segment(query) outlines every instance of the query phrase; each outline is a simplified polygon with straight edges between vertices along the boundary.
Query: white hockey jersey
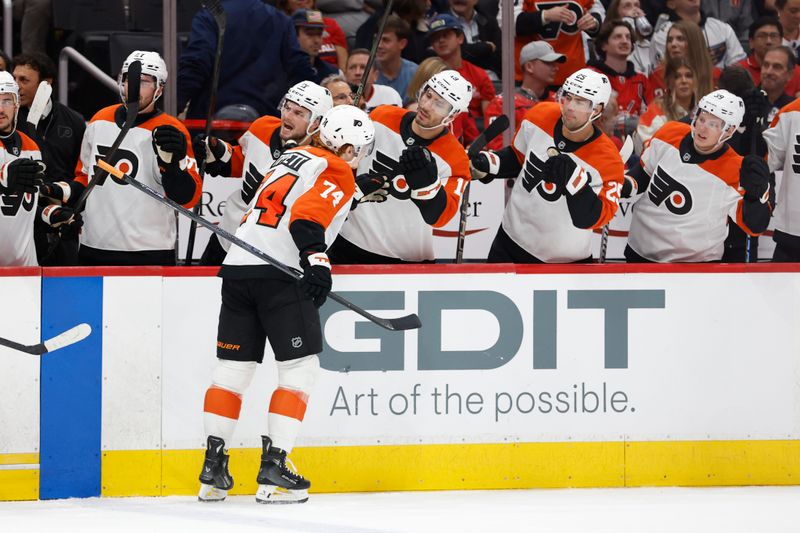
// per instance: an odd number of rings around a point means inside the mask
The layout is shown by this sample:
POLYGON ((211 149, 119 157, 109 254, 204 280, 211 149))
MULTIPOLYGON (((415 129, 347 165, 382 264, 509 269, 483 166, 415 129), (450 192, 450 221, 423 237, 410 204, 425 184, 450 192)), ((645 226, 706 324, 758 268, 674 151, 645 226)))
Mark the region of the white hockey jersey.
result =
POLYGON ((727 145, 719 156, 708 158, 688 153, 692 143, 690 124, 671 121, 658 130, 645 147, 641 160, 642 166, 651 179, 647 188, 634 204, 628 242, 633 251, 648 260, 658 262, 704 262, 721 260, 724 250, 724 242, 728 234, 727 221, 730 216, 747 234, 754 235, 742 221, 742 194, 739 190, 739 174, 743 158, 727 145))
POLYGON ((408 146, 407 141, 416 142, 405 130, 410 128, 412 112, 393 106, 380 106, 369 115, 375 126, 375 150, 361 161, 357 174, 373 172, 393 177, 388 199, 381 203, 363 203, 351 212, 341 232, 345 239, 362 249, 375 254, 411 262, 435 259, 433 244, 433 227, 445 226, 459 210, 462 192, 470 179, 469 162, 465 151, 453 135, 449 132, 426 145, 436 161, 438 172, 446 198, 446 207, 432 227, 425 222, 418 208, 410 198, 410 189, 402 175, 396 175, 400 155, 408 146))
POLYGON ((764 131, 763 136, 768 147, 768 163, 771 171, 783 171, 782 179, 776 197, 776 206, 773 214, 775 229, 794 236, 800 236, 800 99, 795 99, 793 102, 783 107, 773 119, 770 128, 764 131))
POLYGON ((591 257, 592 230, 579 228, 574 225, 565 198, 552 183, 545 181, 540 167, 549 157, 547 150, 554 147, 570 156, 577 164, 585 169, 591 180, 589 185, 602 203, 602 212, 594 228, 600 228, 611 220, 616 212, 623 178, 624 166, 616 146, 605 134, 599 133, 585 143, 571 143, 560 137, 561 109, 558 103, 542 102, 529 109, 516 134, 512 145, 523 168, 516 180, 503 216, 502 227, 511 239, 530 254, 545 262, 562 263, 579 261, 591 257))
MULTIPOLYGON (((336 237, 349 211, 355 184, 352 169, 340 158, 328 150, 315 147, 303 147, 286 150, 276 161, 263 180, 247 213, 235 235, 286 265, 299 269, 299 253, 289 229, 294 220, 309 220, 324 227, 326 248, 336 237)), ((250 253, 234 245, 229 251, 223 264, 232 266, 261 265, 267 264, 250 253)))
MULTIPOLYGON (((233 150, 231 157, 231 176, 244 178, 248 175, 258 176, 260 182, 275 160, 282 153, 282 146, 278 134, 281 124, 280 119, 270 116, 264 116, 252 123, 250 127, 239 139, 239 143, 233 150)), ((248 207, 242 198, 241 189, 235 191, 228 197, 220 227, 230 233, 235 233, 248 207)), ((227 239, 218 239, 224 250, 229 251, 231 244, 227 239)))
MULTIPOLYGON (((713 65, 721 69, 745 59, 746 55, 737 36, 729 24, 712 17, 703 17, 701 25, 712 61, 713 65)), ((651 64, 655 66, 660 64, 665 54, 668 32, 674 21, 669 21, 658 27, 651 40, 650 51, 652 59, 651 64)))
MULTIPOLYGON (((33 233, 38 203, 38 194, 16 192, 9 194, 0 194, 0 266, 38 266, 33 233)), ((31 138, 18 131, 11 139, 7 139, 5 149, 0 150, 0 166, 7 164, 19 158, 26 158, 41 160, 41 154, 38 146, 31 138)))
MULTIPOLYGON (((83 217, 84 223, 80 239, 81 244, 100 250, 129 252, 170 250, 174 248, 177 230, 175 216, 172 209, 134 190, 123 181, 109 175, 102 186, 97 186, 88 197, 83 217)), ((161 113, 130 129, 116 153, 116 167, 163 195, 164 191, 161 181, 161 174, 153 146, 152 133, 157 126, 170 124, 185 133, 187 140, 187 169, 197 184, 194 198, 183 206, 190 208, 198 201, 201 193, 201 184, 188 132, 181 122, 167 114, 161 113)), ((120 131, 115 120, 115 113, 122 105, 113 105, 100 110, 87 125, 82 144, 80 158, 76 167, 76 181, 86 185, 94 174, 96 161, 104 157, 120 131)))

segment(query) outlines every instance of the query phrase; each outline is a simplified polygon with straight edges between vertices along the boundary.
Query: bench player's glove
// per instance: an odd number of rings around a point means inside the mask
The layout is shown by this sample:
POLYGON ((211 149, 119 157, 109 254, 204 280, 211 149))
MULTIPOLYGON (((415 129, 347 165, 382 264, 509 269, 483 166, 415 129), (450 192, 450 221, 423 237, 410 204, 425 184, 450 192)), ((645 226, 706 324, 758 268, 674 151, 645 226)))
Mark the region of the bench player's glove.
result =
POLYGON ((432 155, 428 149, 417 145, 413 145, 405 149, 401 154, 399 160, 399 167, 407 182, 411 190, 411 198, 418 200, 428 200, 433 198, 437 193, 441 186, 436 163, 432 155))
POLYGON ((159 160, 166 164, 180 163, 183 162, 187 154, 187 142, 186 137, 183 132, 171 125, 164 125, 156 127, 153 131, 153 145, 159 160))
POLYGON ((44 172, 46 166, 40 161, 24 158, 18 158, 0 167, 0 191, 11 193, 19 192, 24 193, 35 193, 39 185, 43 184, 44 172))
POLYGON ((569 155, 563 153, 559 153, 546 160, 543 166, 543 170, 544 180, 556 185, 558 190, 563 194, 567 193, 573 196, 589 182, 589 176, 582 167, 578 166, 575 162, 569 155))
POLYGON ((326 300, 327 296, 332 288, 332 279, 330 262, 327 255, 323 252, 312 252, 310 253, 301 253, 300 261, 300 265, 303 269, 303 276, 299 281, 299 285, 304 294, 313 300, 316 307, 321 307, 326 300))
POLYGON ((495 179, 500 170, 500 159, 494 152, 488 151, 481 151, 470 159, 470 168, 472 179, 476 179, 483 183, 488 183, 495 179))
POLYGON ((744 157, 741 165, 739 181, 740 185, 744 190, 744 197, 747 201, 765 203, 769 200, 770 184, 770 172, 765 160, 760 157, 751 154, 744 157))
POLYGON ((359 175, 355 178, 356 188, 354 198, 357 203, 372 202, 383 202, 388 198, 390 183, 384 175, 367 173, 359 175))

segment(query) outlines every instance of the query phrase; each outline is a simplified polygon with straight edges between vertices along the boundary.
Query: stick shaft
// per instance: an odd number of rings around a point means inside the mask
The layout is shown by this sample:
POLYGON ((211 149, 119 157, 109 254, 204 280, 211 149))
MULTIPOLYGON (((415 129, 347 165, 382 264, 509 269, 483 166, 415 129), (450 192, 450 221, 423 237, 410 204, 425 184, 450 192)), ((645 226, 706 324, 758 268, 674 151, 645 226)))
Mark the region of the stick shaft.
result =
POLYGON ((372 44, 369 56, 362 79, 355 95, 353 105, 357 107, 362 96, 373 65, 375 60, 377 49, 385 28, 386 22, 392 10, 393 4, 393 0, 388 0, 383 14, 380 20, 378 30, 372 44))

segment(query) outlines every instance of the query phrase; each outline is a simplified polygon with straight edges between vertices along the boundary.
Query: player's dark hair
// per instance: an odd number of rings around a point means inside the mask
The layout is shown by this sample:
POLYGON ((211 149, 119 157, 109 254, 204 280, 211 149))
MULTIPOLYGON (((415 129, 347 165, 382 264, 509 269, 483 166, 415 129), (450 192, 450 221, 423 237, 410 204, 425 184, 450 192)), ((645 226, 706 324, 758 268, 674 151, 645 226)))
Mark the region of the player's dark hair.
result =
POLYGON ((46 54, 39 52, 29 52, 20 54, 14 57, 13 62, 15 66, 27 66, 38 73, 41 81, 48 79, 56 81, 56 68, 54 62, 46 54))

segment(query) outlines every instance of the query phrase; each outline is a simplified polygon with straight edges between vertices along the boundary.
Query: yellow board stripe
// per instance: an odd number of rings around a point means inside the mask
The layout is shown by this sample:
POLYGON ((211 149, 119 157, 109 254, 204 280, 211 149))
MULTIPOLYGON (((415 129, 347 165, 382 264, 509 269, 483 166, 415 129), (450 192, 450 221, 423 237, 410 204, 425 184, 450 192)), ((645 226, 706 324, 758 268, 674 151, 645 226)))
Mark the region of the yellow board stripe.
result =
POLYGON ((0 501, 38 500, 39 494, 39 453, 17 453, 15 454, 0 454, 0 491, 0 501), (13 468, 17 465, 21 468, 13 468))
MULTIPOLYGON (((291 455, 301 474, 312 481, 312 492, 333 492, 587 487, 747 485, 800 485, 800 441, 782 440, 777 441, 597 442, 313 447, 296 449, 291 455)), ((195 495, 199 487, 198 476, 203 460, 203 450, 153 450, 149 451, 110 451, 103 454, 102 475, 104 496, 164 495, 195 495)), ((231 453, 230 468, 236 484, 230 494, 255 494, 260 449, 233 449, 231 453)))
POLYGON ((19 464, 24 465, 39 464, 39 453, 17 453, 15 454, 0 454, 0 465, 14 465, 19 464))

